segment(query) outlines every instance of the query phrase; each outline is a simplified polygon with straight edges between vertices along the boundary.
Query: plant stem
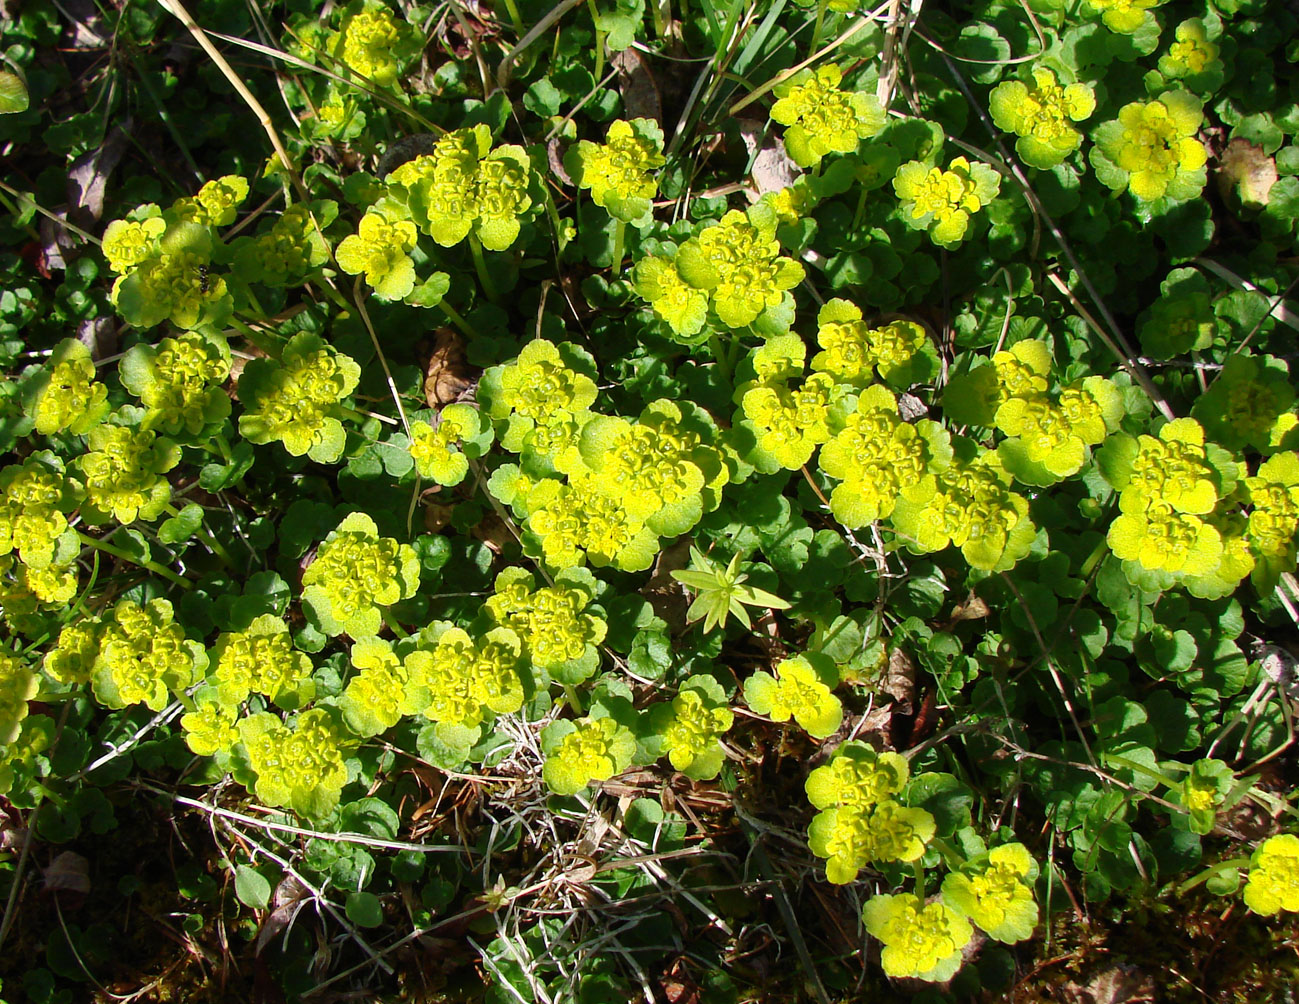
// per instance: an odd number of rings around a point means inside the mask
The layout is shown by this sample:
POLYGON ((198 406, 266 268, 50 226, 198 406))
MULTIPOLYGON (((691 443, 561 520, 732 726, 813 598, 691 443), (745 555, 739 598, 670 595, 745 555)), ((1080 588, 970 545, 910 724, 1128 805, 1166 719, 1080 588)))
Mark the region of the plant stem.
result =
MULTIPOLYGON (((226 548, 201 524, 195 534, 202 543, 207 546, 228 570, 235 570, 236 566, 226 548)), ((181 513, 174 505, 168 504, 164 511, 173 517, 178 517, 181 513)))
POLYGON ((621 276, 626 228, 626 223, 618 218, 615 222, 613 252, 612 273, 614 277, 621 276))
POLYGON ((143 568, 172 582, 176 585, 187 590, 194 588, 193 584, 171 569, 151 560, 139 561, 125 551, 100 539, 91 536, 81 531, 77 531, 78 537, 82 544, 96 549, 119 559, 143 568))
POLYGON ((719 336, 715 330, 709 333, 708 341, 715 360, 723 375, 728 383, 732 382, 732 370, 729 355, 723 346, 719 336))
POLYGON ((594 0, 588 0, 588 5, 595 29, 595 58, 594 79, 598 85, 602 78, 604 65, 604 53, 606 33, 598 27, 598 12, 594 0))
POLYGON ((564 688, 567 701, 569 705, 577 714, 585 714, 585 709, 580 695, 574 686, 565 683, 564 688))
POLYGON ((233 315, 229 320, 230 326, 241 333, 248 341, 258 349, 273 357, 278 356, 278 345, 263 333, 256 330, 233 315))
POLYGON ((828 5, 828 0, 819 0, 817 15, 813 30, 811 42, 809 49, 809 58, 813 57, 817 51, 819 43, 825 15, 828 5))
POLYGON ((666 39, 667 29, 667 24, 671 17, 664 17, 663 7, 667 5, 667 0, 663 0, 662 6, 659 0, 649 0, 653 26, 656 37, 661 40, 666 39))
POLYGON ((493 303, 499 303, 499 295, 487 269, 482 246, 477 236, 470 232, 468 239, 471 252, 480 283, 487 298, 493 303))
POLYGON ((471 324, 454 308, 443 299, 438 305, 451 321, 462 333, 471 338, 477 338, 478 334, 471 324))
POLYGON ((515 0, 504 0, 507 9, 512 23, 516 31, 517 35, 521 38, 525 33, 524 26, 515 0))
POLYGON ((227 278, 227 286, 233 285, 246 296, 250 304, 256 313, 259 320, 263 319, 268 315, 257 298, 250 284, 231 272, 222 278, 227 278))
POLYGON ((860 225, 866 204, 868 192, 866 187, 862 186, 860 191, 852 226, 854 233, 860 225))
POLYGON ((385 607, 380 607, 381 616, 384 622, 394 634, 399 638, 404 638, 408 637, 410 633, 397 621, 396 616, 392 614, 391 610, 385 607))
POLYGON ((318 273, 313 278, 317 287, 324 293, 326 297, 336 304, 341 310, 350 315, 355 312, 355 306, 347 301, 345 297, 328 282, 322 281, 318 273))
POLYGON ((1232 870, 1247 867, 1249 863, 1249 857, 1237 857, 1219 863, 1206 869, 1177 887, 1176 892, 1178 896, 1183 895, 1214 876, 1232 870))

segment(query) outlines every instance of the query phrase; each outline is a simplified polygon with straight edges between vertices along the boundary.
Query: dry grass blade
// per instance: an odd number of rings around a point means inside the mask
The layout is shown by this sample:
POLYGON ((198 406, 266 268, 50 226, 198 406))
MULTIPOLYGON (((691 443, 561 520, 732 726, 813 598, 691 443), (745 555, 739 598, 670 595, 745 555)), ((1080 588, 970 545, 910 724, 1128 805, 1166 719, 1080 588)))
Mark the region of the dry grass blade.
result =
POLYGON ((309 203, 310 197, 291 159, 288 154, 269 114, 220 52, 212 43, 205 32, 196 22, 180 0, 157 0, 159 5, 182 23, 255 115, 268 137, 284 171, 288 174, 303 201, 309 203))

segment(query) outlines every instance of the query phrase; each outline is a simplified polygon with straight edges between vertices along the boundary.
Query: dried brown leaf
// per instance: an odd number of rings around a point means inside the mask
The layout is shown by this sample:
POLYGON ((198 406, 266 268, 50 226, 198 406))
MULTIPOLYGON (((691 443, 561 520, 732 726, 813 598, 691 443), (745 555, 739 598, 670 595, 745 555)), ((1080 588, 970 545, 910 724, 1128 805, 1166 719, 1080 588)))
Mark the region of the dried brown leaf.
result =
POLYGON ((1278 176, 1274 159, 1264 153, 1263 148, 1242 138, 1236 138, 1229 143, 1220 155, 1217 172, 1220 189, 1225 194, 1234 186, 1242 202, 1250 206, 1264 206, 1268 204, 1272 186, 1277 182, 1278 176))
POLYGON ((1138 967, 1124 964, 1119 964, 1096 973, 1083 985, 1071 981, 1059 987, 1060 998, 1063 1004, 1136 1004, 1155 1000, 1155 984, 1152 978, 1138 967))
POLYGON ((962 621, 986 618, 991 612, 988 604, 971 589, 965 601, 956 605, 953 610, 947 624, 949 628, 962 621))
POLYGON ((879 685, 879 690, 894 699, 899 711, 909 712, 916 693, 917 668, 913 659, 905 649, 895 647, 889 650, 888 664, 879 685))
POLYGON ((70 893, 84 895, 90 892, 89 862, 87 858, 73 851, 64 851, 55 857, 49 866, 43 870, 43 890, 53 893, 70 893))
POLYGON ((658 88, 645 57, 632 47, 616 53, 610 60, 610 66, 617 71, 619 89, 622 97, 624 118, 645 118, 662 121, 662 103, 658 88))
POLYGON ((275 889, 271 904, 272 908, 265 918, 255 944, 255 954, 260 955, 270 941, 291 924, 296 914, 309 900, 310 893, 302 883, 292 876, 286 876, 275 889))
POLYGON ((435 331, 423 368, 425 376, 423 386, 425 397, 430 407, 436 409, 457 401, 475 386, 479 370, 468 363, 463 337, 452 328, 441 328, 435 331))

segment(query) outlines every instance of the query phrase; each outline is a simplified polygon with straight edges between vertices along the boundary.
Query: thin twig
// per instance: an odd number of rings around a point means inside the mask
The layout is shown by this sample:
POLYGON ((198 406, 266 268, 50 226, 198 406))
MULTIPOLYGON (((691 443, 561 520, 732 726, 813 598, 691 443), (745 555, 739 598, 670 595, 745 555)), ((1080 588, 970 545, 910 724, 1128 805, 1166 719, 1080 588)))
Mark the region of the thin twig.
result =
POLYGON ((469 854, 469 849, 458 845, 421 844, 377 838, 358 833, 345 832, 335 833, 320 831, 251 816, 183 796, 145 782, 137 782, 137 786, 171 799, 175 803, 198 809, 208 814, 270 830, 289 833, 299 836, 342 843, 370 846, 389 850, 422 853, 446 853, 469 854))

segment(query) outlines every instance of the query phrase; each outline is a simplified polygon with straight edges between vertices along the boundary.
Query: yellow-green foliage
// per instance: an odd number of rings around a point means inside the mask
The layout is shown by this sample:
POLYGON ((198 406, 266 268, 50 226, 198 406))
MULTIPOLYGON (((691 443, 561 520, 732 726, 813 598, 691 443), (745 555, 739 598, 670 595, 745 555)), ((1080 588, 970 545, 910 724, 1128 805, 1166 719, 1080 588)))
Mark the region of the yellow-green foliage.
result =
POLYGON ((788 127, 784 139, 786 148, 794 162, 803 168, 818 164, 828 153, 853 153, 862 141, 882 130, 886 117, 878 98, 865 92, 841 90, 843 74, 838 64, 826 63, 815 70, 805 69, 775 87, 777 99, 770 112, 773 120, 788 127))
POLYGON ((1132 102, 1120 109, 1117 120, 1106 122, 1097 129, 1091 158, 1099 179, 1114 190, 1126 189, 1139 200, 1149 202, 1164 198, 1179 202, 1194 198, 1205 186, 1207 151, 1196 135, 1203 119, 1201 102, 1186 91, 1169 91, 1152 100, 1132 102))
POLYGON ((504 251, 518 238, 522 220, 533 206, 530 188, 534 178, 524 148, 513 144, 492 148, 491 130, 483 124, 446 133, 437 142, 432 154, 422 155, 400 166, 387 179, 394 206, 403 206, 416 226, 443 247, 452 247, 470 235, 489 250, 504 251))
POLYGON ((1081 145, 1083 134, 1072 124, 1088 119, 1095 109, 1096 102, 1092 88, 1080 83, 1060 84, 1052 71, 1044 67, 1037 67, 1032 70, 1031 83, 1014 80, 1005 81, 994 88, 989 98, 989 110, 998 128, 1017 134, 1016 152, 1027 164, 1040 169, 1048 169, 1060 163, 1081 145))
POLYGON ((125 426, 104 424, 92 429, 88 435, 88 450, 77 459, 85 484, 85 502, 81 510, 89 523, 105 523, 113 519, 123 524, 156 519, 170 503, 171 487, 164 475, 180 462, 180 449, 175 443, 147 430, 138 430, 125 426))
POLYGON ((127 600, 120 601, 104 621, 99 636, 99 645, 92 671, 92 683, 96 700, 110 708, 122 708, 141 702, 154 711, 161 711, 170 700, 200 680, 208 665, 208 655, 201 644, 186 639, 182 627, 174 621, 173 605, 166 599, 152 599, 143 605, 127 600))
POLYGON ((371 637, 377 634, 382 624, 382 609, 413 595, 419 583, 419 561, 412 547, 387 537, 380 537, 374 520, 364 513, 354 512, 345 518, 318 548, 315 559, 303 574, 303 601, 323 631, 332 636, 345 633, 355 639, 371 637))
POLYGON ((409 655, 403 664, 407 675, 405 702, 407 713, 420 715, 439 724, 475 729, 494 714, 517 712, 523 703, 523 683, 518 671, 523 647, 518 635, 507 627, 492 628, 476 639, 463 629, 440 623, 432 626, 426 637, 432 644, 409 655))
POLYGON ((733 725, 734 715, 727 705, 725 692, 715 678, 707 675, 698 674, 683 681, 681 688, 671 702, 656 704, 650 709, 649 720, 650 731, 661 743, 662 751, 675 769, 696 780, 707 780, 717 776, 725 759, 725 753, 719 740, 733 725))
POLYGON ((79 435, 84 434, 108 414, 107 387, 95 379, 96 371, 90 352, 81 342, 69 338, 59 342, 25 396, 26 411, 34 419, 36 433, 47 435, 66 430, 79 435))
POLYGON ((596 583, 593 577, 577 569, 567 569, 559 574, 554 585, 537 588, 534 576, 520 568, 506 568, 496 579, 494 595, 485 600, 484 608, 494 622, 513 631, 521 641, 523 652, 534 666, 569 684, 575 684, 589 677, 599 666, 598 646, 604 641, 608 625, 603 617, 589 610, 596 583))
POLYGON ((1038 867, 1023 844, 1013 843, 993 848, 981 862, 970 863, 960 872, 952 872, 945 876, 942 885, 943 900, 995 940, 1005 943, 1013 943, 1030 937, 1037 923, 1038 909, 1033 897, 1032 884, 1037 875, 1038 867))
POLYGON ((425 421, 413 421, 410 426, 410 454, 420 475, 444 486, 454 486, 463 481, 469 470, 470 455, 479 456, 491 438, 491 433, 477 408, 467 404, 451 404, 439 413, 436 428, 425 421))
POLYGON ((842 395, 830 373, 818 372, 807 376, 800 385, 791 386, 790 378, 803 373, 806 348, 800 336, 789 334, 771 338, 753 354, 751 364, 757 379, 741 384, 734 395, 744 418, 757 434, 757 449, 776 468, 797 470, 807 463, 818 446, 831 438, 829 408, 842 395))
POLYGON ((997 172, 982 162, 972 163, 964 157, 955 157, 945 170, 919 161, 912 161, 902 165, 893 179, 893 188, 903 204, 903 220, 912 228, 926 230, 935 244, 947 248, 956 248, 964 240, 972 216, 986 206, 999 192, 1001 179, 997 172))
POLYGON ((812 357, 811 367, 814 371, 828 373, 837 383, 859 387, 868 386, 874 374, 894 387, 904 389, 927 379, 935 367, 934 351, 924 328, 914 321, 899 319, 873 327, 864 321, 861 309, 847 300, 835 298, 826 302, 818 313, 817 341, 823 350, 812 357))
POLYGON ((574 795, 592 782, 607 780, 629 766, 636 747, 635 739, 629 730, 610 717, 585 717, 575 721, 564 719, 553 722, 542 731, 542 749, 546 756, 543 768, 543 776, 546 783, 557 795, 574 795))
POLYGON ((36 696, 39 686, 36 675, 18 656, 6 649, 0 649, 0 746, 8 745, 17 739, 22 722, 28 715, 27 702, 36 696))
POLYGON ((185 433, 195 435, 224 421, 232 411, 230 399, 220 386, 230 374, 231 355, 224 339, 206 337, 196 332, 187 332, 176 338, 166 337, 155 347, 141 343, 131 348, 119 364, 119 375, 124 386, 141 399, 147 411, 141 428, 154 429, 170 437, 185 433))
POLYGON ((894 798, 901 792, 910 775, 906 759, 895 753, 879 754, 861 742, 849 742, 840 747, 829 763, 810 772, 805 787, 810 803, 820 810, 809 825, 809 849, 826 860, 826 877, 831 883, 844 884, 854 881, 859 871, 873 862, 912 861, 921 856, 935 832, 935 818, 924 809, 905 807, 894 798))
POLYGON ((1010 568, 1029 551, 1036 533, 1025 497, 1011 490, 1012 479, 996 451, 979 449, 971 459, 957 458, 951 465, 935 473, 928 473, 916 488, 899 498, 892 516, 892 525, 909 549, 920 553, 938 551, 950 545, 958 546, 971 567, 997 572, 1010 568))
POLYGON ((43 664, 43 671, 54 680, 65 685, 77 685, 89 682, 98 652, 100 641, 100 623, 94 618, 84 618, 68 624, 61 629, 56 645, 46 653, 43 664))
POLYGON ((239 720, 237 728, 240 742, 237 752, 252 773, 250 789, 264 804, 287 807, 305 816, 325 816, 335 808, 348 776, 343 754, 353 743, 334 716, 326 708, 314 708, 299 714, 290 727, 274 715, 263 711, 239 720))
POLYGON ((1163 425, 1158 436, 1114 436, 1103 452, 1101 471, 1119 493, 1120 514, 1111 525, 1107 538, 1116 556, 1136 562, 1143 568, 1184 577, 1205 577, 1218 568, 1224 554, 1223 536, 1208 518, 1236 482, 1236 466, 1219 447, 1206 446, 1202 427, 1192 419, 1180 419, 1163 425))
POLYGON ((195 223, 203 226, 220 227, 229 226, 235 222, 239 206, 247 199, 250 189, 249 180, 237 175, 229 175, 206 182, 195 196, 178 198, 171 206, 166 216, 177 221, 195 223))
POLYGON ((1253 912, 1266 915, 1275 914, 1281 911, 1299 912, 1299 838, 1293 834, 1283 833, 1270 837, 1258 846, 1251 858, 1249 875, 1243 893, 1244 902, 1253 912))
POLYGON ((769 715, 774 722, 786 722, 792 718, 814 738, 824 738, 832 734, 842 722, 843 710, 841 702, 831 691, 831 687, 838 682, 836 670, 831 662, 818 653, 807 653, 783 660, 775 666, 775 676, 760 670, 747 678, 744 685, 744 700, 756 714, 769 715))
POLYGON ((822 448, 818 464, 824 473, 841 481, 830 495, 831 510, 842 525, 854 529, 890 516, 903 496, 918 504, 926 501, 926 492, 937 485, 924 479, 927 472, 944 467, 952 458, 948 434, 938 424, 925 419, 911 424, 900 419, 895 396, 883 386, 872 385, 859 396, 854 412, 843 420, 843 428, 822 448))
POLYGON ((744 212, 732 210, 682 245, 675 258, 676 271, 688 285, 708 292, 711 306, 722 324, 731 328, 742 328, 755 322, 765 313, 781 306, 788 292, 804 278, 803 265, 783 255, 775 234, 778 220, 773 209, 766 202, 758 202, 744 212))
POLYGON ((663 135, 658 123, 652 119, 639 118, 629 121, 619 119, 610 124, 604 145, 580 140, 565 157, 565 167, 578 188, 589 189, 593 201, 607 210, 614 218, 626 222, 648 222, 657 185, 652 173, 666 162, 662 154, 663 135))
POLYGON ((1160 5, 1165 0, 1086 0, 1086 4, 1092 11, 1099 13, 1105 25, 1114 32, 1129 34, 1136 32, 1151 18, 1149 10, 1160 5))
POLYGON ((278 362, 268 359, 253 359, 245 367, 238 384, 238 396, 245 409, 238 422, 239 434, 257 445, 280 441, 292 456, 306 455, 319 463, 333 463, 342 454, 346 438, 340 419, 340 404, 355 388, 360 376, 360 367, 349 357, 333 350, 316 334, 303 332, 294 336, 284 347, 278 362))
POLYGON ((369 211, 361 220, 356 234, 350 235, 339 244, 335 252, 340 267, 349 274, 362 274, 378 296, 392 300, 401 299, 411 292, 415 283, 415 267, 409 252, 414 248, 417 238, 416 226, 408 220, 388 218, 382 211, 369 211))
POLYGON ((222 705, 235 706, 247 699, 250 694, 263 695, 279 706, 292 709, 308 702, 314 694, 314 684, 311 679, 312 664, 309 656, 293 648, 288 626, 275 614, 258 615, 244 630, 219 634, 211 650, 215 680, 222 705))
POLYGON ((935 982, 943 982, 953 977, 962 964, 962 951, 972 938, 973 931, 969 923, 942 900, 926 903, 917 896, 905 893, 897 895, 878 895, 867 902, 863 910, 863 921, 868 932, 882 942, 881 964, 888 976, 909 977, 935 982))
POLYGON ((35 569, 47 568, 55 559, 55 555, 68 531, 67 513, 73 510, 82 493, 80 484, 66 477, 58 467, 41 457, 34 456, 0 471, 0 555, 15 553, 23 564, 35 569))

